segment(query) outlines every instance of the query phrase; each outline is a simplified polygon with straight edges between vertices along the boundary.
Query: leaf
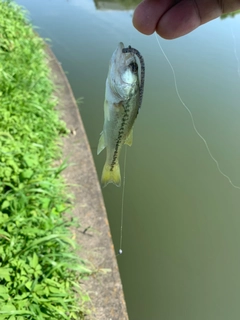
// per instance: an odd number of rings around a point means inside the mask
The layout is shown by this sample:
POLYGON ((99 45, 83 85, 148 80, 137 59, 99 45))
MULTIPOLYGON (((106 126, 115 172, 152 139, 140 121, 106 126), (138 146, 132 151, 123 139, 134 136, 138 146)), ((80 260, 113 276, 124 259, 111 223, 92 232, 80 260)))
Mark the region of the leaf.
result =
POLYGON ((2 308, 1 306, 0 313, 0 314, 3 313, 9 314, 13 312, 15 309, 16 311, 16 309, 14 305, 9 303, 10 304, 5 304, 2 308))
POLYGON ((58 290, 60 289, 52 286, 49 286, 48 288, 51 293, 59 293, 60 290, 58 290))
MULTIPOLYGON (((4 268, 0 268, 0 278, 6 280, 6 281, 10 281, 10 273, 11 269, 6 267, 2 267, 4 268)), ((0 287, 0 295, 2 291, 1 289, 1 285, 0 287)))
POLYGON ((38 284, 34 287, 34 292, 38 295, 40 295, 38 296, 44 295, 44 291, 43 286, 44 285, 38 284))
POLYGON ((10 204, 9 201, 5 200, 5 202, 4 200, 1 206, 2 211, 3 210, 8 207, 9 207, 10 204))
POLYGON ((34 171, 32 169, 28 168, 29 169, 24 169, 26 170, 22 171, 21 176, 22 179, 30 179, 34 173, 34 171))
POLYGON ((7 300, 9 297, 8 290, 5 286, 1 285, 0 286, 0 297, 1 297, 5 300, 7 300))
POLYGON ((14 299, 17 300, 23 300, 30 295, 28 294, 30 293, 25 293, 27 292, 23 293, 24 294, 14 296, 14 299))
POLYGON ((38 257, 34 251, 34 253, 32 259, 30 259, 30 266, 35 269, 37 267, 38 263, 38 257))
POLYGON ((28 281, 25 283, 25 287, 30 290, 31 290, 33 282, 32 281, 28 281))

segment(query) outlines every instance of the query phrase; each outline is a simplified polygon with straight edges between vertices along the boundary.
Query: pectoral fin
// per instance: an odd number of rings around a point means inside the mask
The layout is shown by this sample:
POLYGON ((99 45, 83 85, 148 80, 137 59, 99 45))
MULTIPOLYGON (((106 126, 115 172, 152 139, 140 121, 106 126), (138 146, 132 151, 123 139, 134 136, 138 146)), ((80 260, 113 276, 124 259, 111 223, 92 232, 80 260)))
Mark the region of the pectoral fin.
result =
POLYGON ((110 120, 110 116, 108 102, 106 99, 104 102, 104 114, 105 120, 106 118, 109 122, 110 120))
POLYGON ((130 131, 129 135, 128 136, 125 141, 125 144, 128 144, 126 145, 131 146, 133 141, 133 127, 130 131))
POLYGON ((98 145, 97 151, 97 155, 101 154, 100 153, 106 146, 103 132, 101 132, 98 145))

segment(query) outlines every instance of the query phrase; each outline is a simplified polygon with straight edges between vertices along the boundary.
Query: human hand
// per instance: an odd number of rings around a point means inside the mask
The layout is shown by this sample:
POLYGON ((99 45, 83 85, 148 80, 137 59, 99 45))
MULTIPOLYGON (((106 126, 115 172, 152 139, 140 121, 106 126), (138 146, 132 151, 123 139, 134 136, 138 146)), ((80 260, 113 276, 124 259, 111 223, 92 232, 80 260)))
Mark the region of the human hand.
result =
POLYGON ((184 35, 192 31, 201 25, 218 17, 222 14, 231 12, 240 9, 240 0, 163 0, 144 0, 135 10, 133 18, 133 24, 137 30, 144 34, 149 35, 156 31, 161 37, 168 39, 173 39, 184 35))

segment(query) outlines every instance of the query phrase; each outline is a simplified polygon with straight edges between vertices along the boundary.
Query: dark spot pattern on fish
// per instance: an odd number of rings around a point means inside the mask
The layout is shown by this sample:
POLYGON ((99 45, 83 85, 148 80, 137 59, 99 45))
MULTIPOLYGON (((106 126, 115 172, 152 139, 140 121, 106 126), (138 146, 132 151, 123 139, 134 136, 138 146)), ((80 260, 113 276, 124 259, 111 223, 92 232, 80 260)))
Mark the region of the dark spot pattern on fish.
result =
MULTIPOLYGON (((116 143, 114 152, 112 161, 110 167, 110 171, 113 171, 113 169, 115 165, 117 160, 119 147, 121 143, 123 135, 124 135, 124 128, 128 119, 129 119, 129 114, 130 108, 128 104, 127 103, 124 107, 124 114, 122 120, 121 126, 119 130, 117 140, 116 138, 116 143)), ((129 98, 128 103, 130 100, 129 98)))

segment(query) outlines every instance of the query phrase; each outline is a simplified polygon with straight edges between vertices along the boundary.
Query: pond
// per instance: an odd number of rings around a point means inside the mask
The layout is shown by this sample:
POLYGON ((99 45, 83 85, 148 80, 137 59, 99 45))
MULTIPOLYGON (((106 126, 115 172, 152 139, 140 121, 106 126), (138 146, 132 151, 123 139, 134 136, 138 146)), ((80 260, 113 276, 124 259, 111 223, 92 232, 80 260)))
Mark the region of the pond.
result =
MULTIPOLYGON (((103 102, 109 59, 120 41, 139 50, 145 59, 146 69, 145 91, 141 110, 134 127, 133 145, 127 151, 123 230, 123 254, 117 257, 120 270, 130 320, 238 320, 240 316, 239 298, 240 294, 240 189, 234 187, 220 172, 211 155, 217 160, 221 171, 229 177, 234 185, 240 186, 240 18, 217 19, 199 28, 190 34, 175 40, 169 41, 158 38, 174 70, 178 88, 181 98, 192 114, 197 129, 207 142, 208 150, 204 142, 195 132, 191 117, 177 95, 172 70, 159 47, 155 36, 145 36, 137 32, 131 24, 133 9, 136 5, 135 1, 63 0, 19 0, 30 12, 33 24, 39 27, 40 36, 51 39, 53 50, 66 72, 76 98, 85 97, 80 109, 99 176, 105 160, 105 152, 96 157, 97 144, 103 123, 103 102)), ((109 184, 103 191, 116 252, 119 248, 121 220, 121 205, 122 189, 109 184)))

